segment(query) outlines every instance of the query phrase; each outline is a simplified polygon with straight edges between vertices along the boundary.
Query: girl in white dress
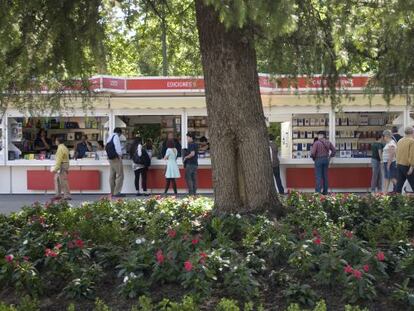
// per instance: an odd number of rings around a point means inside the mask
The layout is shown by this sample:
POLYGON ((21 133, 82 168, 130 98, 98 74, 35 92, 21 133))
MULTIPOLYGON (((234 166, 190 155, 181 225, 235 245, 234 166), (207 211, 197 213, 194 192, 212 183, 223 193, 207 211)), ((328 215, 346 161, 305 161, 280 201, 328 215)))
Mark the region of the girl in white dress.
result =
POLYGON ((165 195, 168 191, 171 183, 172 183, 173 189, 175 194, 177 194, 177 190, 176 181, 177 178, 180 178, 180 174, 179 169, 177 163, 177 156, 178 152, 176 148, 173 140, 169 140, 167 143, 167 149, 166 154, 163 160, 167 160, 167 164, 165 176, 166 180, 165 195))

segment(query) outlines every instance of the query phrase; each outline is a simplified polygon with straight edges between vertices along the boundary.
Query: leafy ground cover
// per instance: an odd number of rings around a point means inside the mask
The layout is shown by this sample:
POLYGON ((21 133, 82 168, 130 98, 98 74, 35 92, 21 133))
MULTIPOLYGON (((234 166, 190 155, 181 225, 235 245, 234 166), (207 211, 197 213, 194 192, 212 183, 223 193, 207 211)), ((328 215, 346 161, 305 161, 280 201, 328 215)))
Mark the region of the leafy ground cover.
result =
POLYGON ((204 198, 179 199, 154 197, 146 201, 110 201, 105 199, 73 208, 67 203, 57 202, 44 205, 37 203, 9 216, 0 215, 0 302, 0 311, 23 310, 151 310, 318 310, 407 310, 414 307, 414 198, 400 196, 380 195, 363 197, 343 194, 324 196, 292 192, 285 198, 286 216, 277 220, 270 215, 216 215, 212 209, 212 201, 204 198))

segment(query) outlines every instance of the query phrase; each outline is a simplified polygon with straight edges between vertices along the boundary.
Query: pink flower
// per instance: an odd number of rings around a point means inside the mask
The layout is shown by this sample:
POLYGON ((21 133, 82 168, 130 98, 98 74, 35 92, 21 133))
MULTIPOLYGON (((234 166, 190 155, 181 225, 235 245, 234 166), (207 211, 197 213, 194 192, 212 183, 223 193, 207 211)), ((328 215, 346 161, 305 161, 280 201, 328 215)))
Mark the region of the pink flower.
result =
POLYGON ((52 250, 48 248, 45 250, 45 256, 48 257, 57 257, 57 253, 52 250))
POLYGON ((314 244, 319 245, 321 244, 321 240, 319 237, 313 240, 313 242, 314 244))
POLYGON ((84 246, 84 242, 80 239, 77 239, 75 242, 76 247, 81 248, 81 250, 84 246))
POLYGON ((12 263, 14 259, 14 255, 10 254, 5 256, 5 260, 9 263, 12 263))
POLYGON ((353 235, 353 232, 348 230, 345 230, 344 234, 347 238, 352 239, 353 235))
POLYGON ((171 229, 169 229, 167 233, 170 238, 175 238, 177 234, 175 230, 171 229))
POLYGON ((158 250, 156 254, 156 259, 159 264, 162 264, 164 262, 165 258, 163 254, 162 250, 158 250))
POLYGON ((29 260, 29 257, 27 256, 23 256, 23 260, 26 262, 30 261, 29 260))
POLYGON ((59 243, 55 245, 55 249, 59 250, 60 249, 62 248, 62 244, 59 243))
POLYGON ((187 272, 190 272, 191 271, 193 267, 191 262, 190 261, 186 261, 184 264, 184 267, 187 272))
POLYGON ((353 269, 350 265, 346 265, 348 266, 345 266, 344 271, 345 273, 349 274, 353 273, 354 270, 353 269))
POLYGON ((369 272, 370 268, 371 267, 367 264, 363 266, 363 269, 366 273, 369 272))
POLYGON ((376 257, 379 261, 383 261, 385 260, 385 256, 383 252, 381 251, 377 253, 376 257))
POLYGON ((357 280, 361 279, 362 276, 362 272, 358 270, 354 270, 353 272, 353 276, 357 279, 359 279, 357 280))
POLYGON ((199 239, 195 238, 193 240, 192 238, 192 243, 193 245, 197 245, 199 243, 199 239))

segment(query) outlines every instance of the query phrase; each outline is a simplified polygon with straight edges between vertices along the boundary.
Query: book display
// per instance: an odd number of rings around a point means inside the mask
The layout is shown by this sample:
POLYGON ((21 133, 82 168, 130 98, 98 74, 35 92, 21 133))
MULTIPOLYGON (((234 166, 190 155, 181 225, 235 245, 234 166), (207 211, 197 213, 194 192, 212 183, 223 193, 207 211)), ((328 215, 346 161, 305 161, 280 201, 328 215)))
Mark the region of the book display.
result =
POLYGON ((400 115, 400 113, 381 112, 348 112, 344 113, 336 114, 335 122, 336 146, 337 152, 336 156, 342 158, 366 158, 371 156, 371 146, 376 140, 376 135, 381 135, 384 130, 391 129, 393 125, 399 125, 397 119, 400 115))
POLYGON ((316 138, 319 131, 324 131, 329 139, 329 114, 293 114, 292 119, 292 159, 301 159, 310 158, 310 151, 315 138, 316 138))

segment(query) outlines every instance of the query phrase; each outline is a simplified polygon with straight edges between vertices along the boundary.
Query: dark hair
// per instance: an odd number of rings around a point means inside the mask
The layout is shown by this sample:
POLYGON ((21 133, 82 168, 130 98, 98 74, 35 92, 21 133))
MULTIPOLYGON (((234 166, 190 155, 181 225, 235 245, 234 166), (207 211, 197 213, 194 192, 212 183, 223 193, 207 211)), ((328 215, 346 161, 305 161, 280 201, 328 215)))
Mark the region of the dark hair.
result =
POLYGON ((45 129, 41 128, 38 132, 37 136, 40 137, 42 136, 40 135, 44 132, 47 136, 47 131, 45 129))
POLYGON ((122 129, 118 127, 114 129, 114 133, 118 134, 122 134, 122 129))
POLYGON ((190 133, 190 132, 186 134, 186 136, 192 138, 194 140, 195 140, 195 136, 194 133, 190 133))
POLYGON ((398 127, 397 126, 393 126, 391 130, 393 134, 394 133, 398 133, 398 127))
POLYGON ((167 140, 167 145, 166 143, 167 148, 175 148, 175 144, 174 140, 167 140))
POLYGON ((147 139, 145 144, 147 149, 152 149, 153 145, 153 143, 152 139, 149 138, 147 139))
POLYGON ((98 145, 102 147, 104 147, 104 142, 102 140, 98 140, 100 141, 97 141, 98 145))
POLYGON ((318 142, 318 137, 315 137, 313 141, 315 143, 317 140, 318 142))
POLYGON ((142 138, 140 137, 136 137, 133 142, 130 148, 130 154, 131 156, 135 153, 137 149, 139 144, 142 144, 142 138))
POLYGON ((200 142, 205 143, 209 142, 208 141, 208 139, 204 136, 203 135, 200 139, 200 142))
POLYGON ((274 134, 270 133, 269 135, 269 139, 270 141, 274 141, 275 139, 275 138, 274 134))
POLYGON ((58 135, 55 139, 56 142, 58 142, 58 144, 63 144, 64 142, 64 141, 63 137, 59 136, 58 135))
POLYGON ((375 136, 376 141, 377 140, 382 139, 383 136, 381 132, 377 132, 375 136))
POLYGON ((323 137, 326 137, 326 132, 324 131, 320 131, 316 134, 321 135, 323 135, 323 137))

